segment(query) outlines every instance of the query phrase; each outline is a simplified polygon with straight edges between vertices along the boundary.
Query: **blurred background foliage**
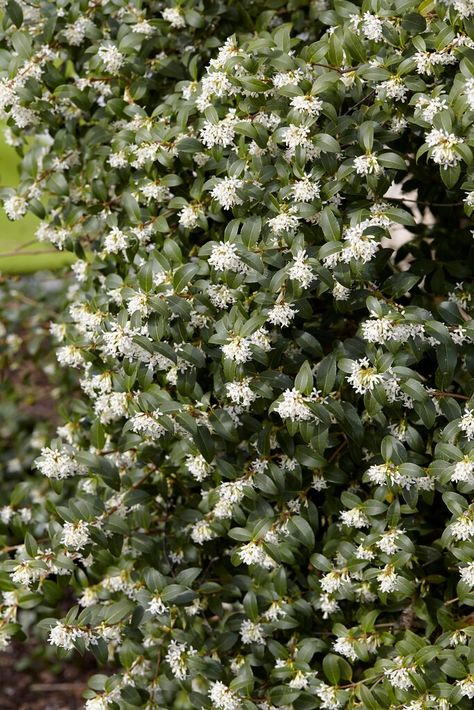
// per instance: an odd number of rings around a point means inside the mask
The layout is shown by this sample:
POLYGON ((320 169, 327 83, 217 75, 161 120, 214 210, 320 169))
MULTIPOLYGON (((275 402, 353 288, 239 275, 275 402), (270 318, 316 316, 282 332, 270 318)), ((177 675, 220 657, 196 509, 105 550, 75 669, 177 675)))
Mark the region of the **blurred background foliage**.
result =
MULTIPOLYGON (((69 253, 59 253, 49 244, 40 243, 35 240, 35 232, 40 222, 38 218, 29 213, 21 219, 16 221, 9 220, 2 208, 0 212, 0 273, 13 274, 24 274, 46 269, 56 269, 70 263, 75 258, 69 253)), ((15 187, 18 183, 18 170, 19 156, 14 148, 6 144, 0 132, 0 186, 15 187)))

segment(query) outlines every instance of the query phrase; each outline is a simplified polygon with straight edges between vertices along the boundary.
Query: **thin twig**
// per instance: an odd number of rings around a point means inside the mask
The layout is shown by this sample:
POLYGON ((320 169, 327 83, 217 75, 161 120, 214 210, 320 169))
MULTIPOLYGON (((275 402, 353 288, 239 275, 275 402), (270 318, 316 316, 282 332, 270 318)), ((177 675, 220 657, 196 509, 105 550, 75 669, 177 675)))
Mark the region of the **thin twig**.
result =
POLYGON ((53 692, 57 691, 66 692, 73 690, 73 691, 82 692, 86 687, 86 683, 72 682, 67 682, 63 683, 36 683, 31 685, 29 689, 34 692, 53 692))

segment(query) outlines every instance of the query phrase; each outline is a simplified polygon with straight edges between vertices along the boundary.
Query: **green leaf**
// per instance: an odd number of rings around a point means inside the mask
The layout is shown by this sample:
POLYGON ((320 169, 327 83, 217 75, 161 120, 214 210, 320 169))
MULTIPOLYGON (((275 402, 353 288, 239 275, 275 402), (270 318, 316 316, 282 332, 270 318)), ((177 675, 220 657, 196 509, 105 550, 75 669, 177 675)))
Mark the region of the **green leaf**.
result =
POLYGON ((9 0, 6 7, 6 11, 8 15, 17 28, 21 27, 23 20, 23 12, 21 6, 14 0, 9 0))
POLYGON ((175 584, 171 584, 165 587, 161 595, 163 602, 178 605, 186 605, 193 601, 197 597, 197 593, 183 585, 175 584))
POLYGON ((421 15, 417 13, 408 13, 403 19, 401 24, 404 29, 411 34, 420 34, 425 31, 426 27, 426 22, 425 18, 421 15))
POLYGON ((330 207, 325 207, 320 214, 319 225, 321 228, 326 239, 332 241, 339 240, 341 232, 339 224, 333 212, 330 207))
POLYGON ((312 368, 309 362, 306 360, 301 367, 295 379, 295 388, 300 392, 306 395, 311 394, 313 387, 313 377, 312 368))
POLYGON ((129 191, 125 191, 121 197, 121 201, 125 210, 131 221, 135 224, 139 223, 141 220, 141 213, 140 208, 136 199, 129 191))
POLYGON ((173 286, 176 293, 182 292, 185 288, 192 280, 199 270, 198 264, 192 263, 186 263, 177 269, 173 277, 173 286))
POLYGON ((322 359, 319 364, 316 373, 317 385, 323 395, 329 394, 333 389, 336 380, 337 370, 336 359, 335 355, 331 353, 322 359))
POLYGON ((300 516, 292 516, 288 523, 288 528, 291 534, 302 541, 308 548, 313 549, 315 544, 315 538, 313 530, 307 520, 300 516))
POLYGON ((380 165, 386 168, 404 171, 406 171, 407 167, 405 160, 402 156, 396 153, 392 152, 385 152, 387 153, 382 153, 377 156, 377 159, 380 165))

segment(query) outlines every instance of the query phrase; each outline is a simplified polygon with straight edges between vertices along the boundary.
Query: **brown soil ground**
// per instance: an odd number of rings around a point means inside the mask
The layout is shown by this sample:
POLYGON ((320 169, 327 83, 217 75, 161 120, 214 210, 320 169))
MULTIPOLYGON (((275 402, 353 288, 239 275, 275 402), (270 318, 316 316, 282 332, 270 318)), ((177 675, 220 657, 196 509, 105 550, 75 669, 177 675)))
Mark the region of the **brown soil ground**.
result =
POLYGON ((81 696, 87 686, 87 680, 98 669, 75 665, 70 662, 59 665, 52 670, 48 670, 46 663, 32 660, 28 646, 21 644, 14 644, 7 651, 0 653, 0 710, 82 710, 85 701, 81 696))

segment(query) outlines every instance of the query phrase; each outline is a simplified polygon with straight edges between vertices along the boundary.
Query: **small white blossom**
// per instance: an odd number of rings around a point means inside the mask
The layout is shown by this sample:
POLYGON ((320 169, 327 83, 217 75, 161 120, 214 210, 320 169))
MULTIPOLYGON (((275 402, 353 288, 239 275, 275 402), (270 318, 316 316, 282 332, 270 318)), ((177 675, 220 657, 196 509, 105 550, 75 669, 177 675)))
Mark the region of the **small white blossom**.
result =
POLYGON ((241 704, 238 696, 220 681, 213 681, 210 685, 209 693, 208 694, 212 702, 217 710, 240 710, 241 704))
POLYGON ((236 205, 243 205, 243 200, 237 195, 237 190, 242 187, 244 183, 243 180, 233 177, 225 177, 224 179, 220 180, 212 190, 211 195, 223 208, 227 210, 236 205))
POLYGON ((449 133, 445 130, 433 129, 425 138, 426 144, 432 149, 431 154, 433 161, 441 166, 445 169, 449 167, 455 167, 462 159, 460 154, 455 151, 455 147, 463 143, 461 139, 453 133, 449 133))
POLYGON ((4 202, 4 209, 9 219, 14 221, 19 219, 23 217, 26 213, 28 206, 26 199, 20 196, 14 196, 8 197, 4 202))
POLYGON ((288 271, 289 278, 293 280, 298 281, 302 288, 307 288, 315 279, 315 277, 310 266, 307 262, 306 250, 299 250, 294 257, 292 264, 288 271))
POLYGON ((225 271, 227 270, 239 272, 246 272, 246 265, 241 260, 237 253, 237 248, 235 244, 228 242, 220 242, 217 244, 213 245, 208 262, 216 271, 225 271))
POLYGON ((383 375, 377 372, 377 369, 371 365, 370 361, 366 358, 363 358, 352 363, 351 374, 347 379, 350 384, 354 387, 355 391, 360 394, 364 394, 373 390, 375 386, 383 381, 383 375))
POLYGON ((61 542, 68 548, 74 550, 81 550, 90 542, 89 531, 89 527, 87 522, 81 520, 74 523, 66 522, 63 527, 61 538, 61 542))
POLYGON ((195 455, 187 455, 185 462, 186 467, 189 472, 198 482, 202 482, 211 473, 214 468, 212 464, 207 462, 205 458, 200 454, 195 455))
POLYGON ((163 19, 170 23, 171 27, 177 29, 181 29, 185 27, 186 23, 182 10, 178 7, 174 7, 172 8, 166 8, 162 11, 162 15, 163 19))
POLYGON ((474 699, 474 675, 470 674, 466 678, 456 681, 456 685, 460 690, 462 695, 467 697, 470 699, 474 699))
POLYGON ((119 51, 115 45, 110 44, 101 46, 98 51, 98 56, 107 71, 112 74, 117 74, 125 61, 125 56, 119 51))
POLYGON ((474 440, 474 410, 466 408, 465 412, 460 420, 459 425, 460 429, 464 432, 468 440, 474 440))
POLYGON ((147 608, 148 611, 155 616, 162 615, 169 611, 167 606, 163 602, 159 594, 156 594, 151 600, 147 608))
POLYGON ((380 165, 375 154, 371 153, 367 153, 366 155, 362 155, 354 158, 354 166, 357 174, 364 176, 366 176, 369 174, 376 174, 380 173, 384 169, 380 165))
POLYGON ((297 312, 293 309, 292 305, 282 301, 283 302, 276 303, 271 309, 268 314, 268 321, 274 325, 284 327, 289 326, 297 312))
POLYGON ((180 680, 185 680, 188 674, 188 658, 191 656, 196 655, 197 651, 191 646, 188 647, 186 643, 179 643, 174 640, 171 640, 166 654, 165 659, 168 663, 174 676, 180 680))
POLYGON ((289 419, 292 421, 308 421, 314 418, 313 414, 306 404, 308 400, 304 395, 295 388, 291 389, 286 389, 282 396, 282 400, 278 405, 275 410, 283 419, 289 419))
POLYGON ((360 509, 356 507, 349 510, 342 511, 340 514, 340 517, 343 524, 347 526, 352 527, 359 529, 370 525, 369 521, 366 515, 360 509))
POLYGON ((393 659, 395 667, 383 670, 385 676, 393 687, 403 690, 407 690, 413 686, 413 682, 410 677, 409 673, 415 670, 415 666, 405 666, 405 660, 400 655, 393 659))
POLYGON ((246 619, 241 623, 240 633, 243 644, 247 644, 256 643, 261 645, 265 643, 262 625, 258 623, 255 623, 248 619, 246 619))
POLYGON ((241 381, 234 381, 226 384, 227 395, 233 403, 247 408, 254 402, 257 397, 256 393, 253 392, 249 386, 250 378, 245 378, 241 381))
POLYGON ((396 590, 399 578, 399 575, 397 575, 392 565, 386 565, 382 571, 378 574, 376 578, 380 585, 380 591, 386 593, 390 593, 396 590))

